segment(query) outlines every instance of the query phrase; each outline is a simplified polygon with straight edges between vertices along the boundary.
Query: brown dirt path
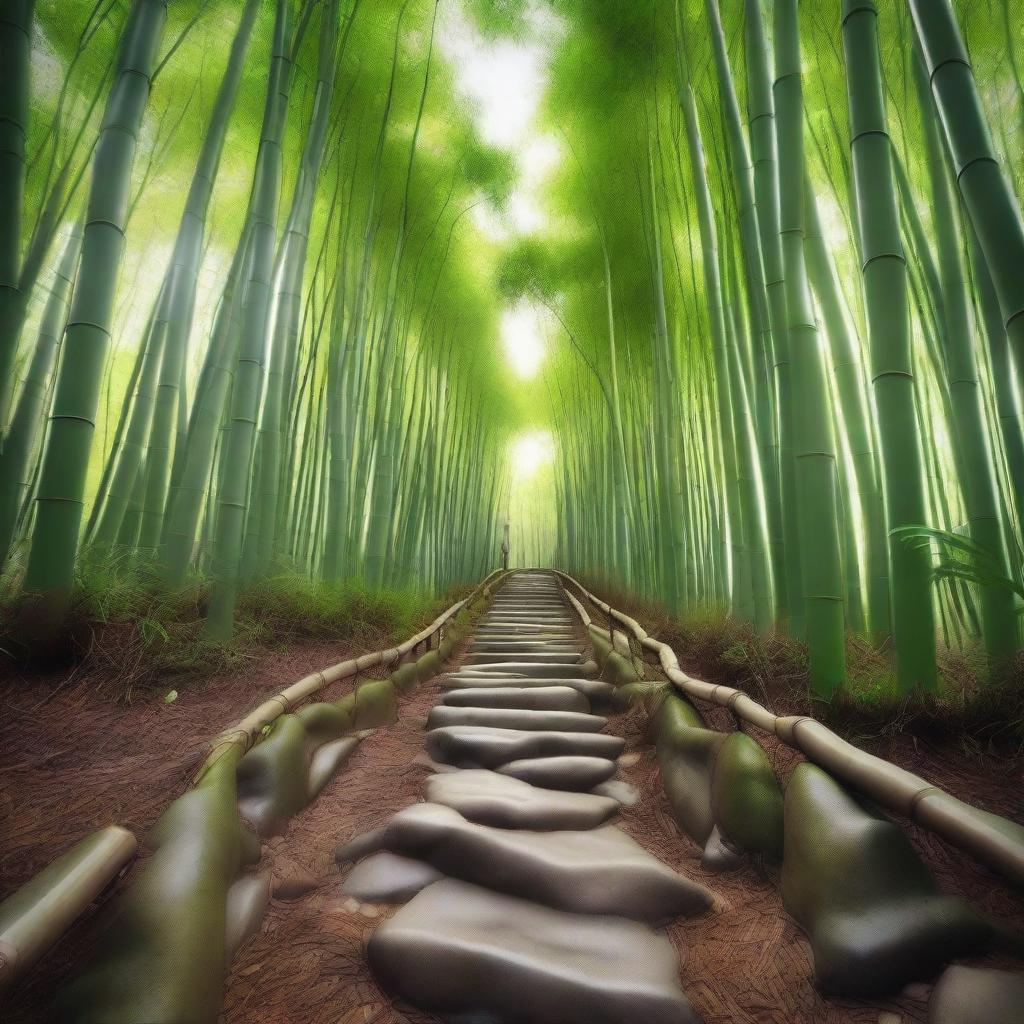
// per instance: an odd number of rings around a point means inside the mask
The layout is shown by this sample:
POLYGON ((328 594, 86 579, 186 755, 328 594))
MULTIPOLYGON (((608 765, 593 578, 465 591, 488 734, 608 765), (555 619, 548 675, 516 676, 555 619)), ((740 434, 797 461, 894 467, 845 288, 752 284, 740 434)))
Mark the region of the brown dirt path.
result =
MULTIPOLYGON (((423 719, 438 699, 439 681, 434 679, 403 705, 399 722, 370 738, 316 804, 295 819, 277 849, 277 863, 297 862, 322 881, 317 890, 293 903, 275 901, 261 932, 238 956, 228 982, 223 1024, 427 1024, 439 1018, 394 1006, 374 981, 365 957, 365 946, 380 917, 394 912, 386 907, 354 907, 340 892, 341 875, 333 863, 333 850, 347 839, 383 824, 395 811, 422 798, 425 770, 413 762, 422 751, 423 719)), ((629 751, 640 756, 619 775, 640 788, 641 801, 621 813, 618 824, 661 860, 716 892, 717 908, 707 916, 675 922, 666 932, 679 951, 683 988, 706 1024, 918 1024, 926 1020, 926 989, 899 999, 869 1003, 824 999, 812 985, 810 948, 800 929, 783 910, 776 872, 767 873, 753 866, 731 875, 713 875, 700 868, 700 851, 674 824, 651 747, 645 742, 643 712, 636 711, 613 720, 611 730, 627 737, 629 751)), ((978 895, 979 883, 991 897, 978 901, 1005 914, 1007 898, 1001 887, 978 882, 977 870, 950 863, 964 858, 940 844, 938 859, 926 843, 921 847, 947 890, 978 895)))

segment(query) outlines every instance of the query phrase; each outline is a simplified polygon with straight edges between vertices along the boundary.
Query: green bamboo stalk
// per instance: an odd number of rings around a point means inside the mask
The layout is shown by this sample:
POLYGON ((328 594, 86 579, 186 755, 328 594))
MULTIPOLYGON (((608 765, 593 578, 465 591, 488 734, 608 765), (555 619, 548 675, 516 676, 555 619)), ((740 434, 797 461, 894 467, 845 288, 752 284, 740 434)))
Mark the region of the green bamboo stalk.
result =
POLYGON ((890 584, 883 498, 877 468, 874 425, 864 389, 860 355, 861 346, 844 314, 835 267, 824 238, 815 194, 809 179, 805 186, 805 210, 807 218, 805 244, 808 269, 814 291, 819 303, 828 341, 839 406, 853 464, 856 493, 848 488, 848 502, 859 501, 866 533, 866 566, 868 582, 868 629, 878 641, 888 636, 891 630, 890 584))
MULTIPOLYGON (((877 411, 884 478, 888 530, 927 522, 922 476, 921 440, 918 430, 907 287, 907 268, 900 235, 898 207, 892 167, 891 140, 888 134, 877 37, 877 13, 873 0, 843 0, 843 36, 850 107, 850 127, 875 405, 877 411)), ((928 553, 896 540, 890 541, 890 572, 898 681, 903 692, 934 689, 936 682, 934 617, 931 582, 931 560, 928 553)))
POLYGON ((805 159, 803 94, 797 0, 777 0, 775 7, 776 76, 774 90, 779 161, 780 228, 786 283, 786 298, 794 399, 801 409, 794 423, 794 447, 799 507, 795 510, 801 547, 811 688, 816 695, 827 699, 845 683, 845 638, 841 548, 838 524, 839 509, 836 492, 836 456, 827 399, 827 386, 807 277, 804 250, 804 195, 805 159))
POLYGON ((934 102, 942 124, 959 189, 987 261, 1018 370, 1024 363, 1024 277, 1019 270, 1024 264, 1024 228, 1020 206, 993 147, 966 46, 950 0, 909 0, 909 6, 925 61, 934 102))
POLYGON ((232 43, 227 63, 204 135, 175 241, 172 259, 165 280, 168 298, 164 348, 148 445, 147 475, 139 546, 148 557, 154 555, 159 547, 172 464, 171 453, 178 418, 180 389, 192 324, 209 207, 231 116, 248 53, 253 28, 262 0, 246 0, 232 43))
POLYGON ((166 19, 166 0, 134 0, 121 40, 117 76, 111 90, 96 151, 82 249, 81 269, 76 282, 37 495, 37 515, 24 588, 40 595, 44 626, 63 618, 73 581, 86 478, 105 359, 108 350, 115 291, 124 243, 124 226, 137 140, 150 92, 150 76, 166 19))
MULTIPOLYGON (((145 481, 136 484, 146 457, 146 440, 149 435, 155 405, 158 374, 166 343, 169 296, 166 283, 156 299, 156 313, 142 342, 145 352, 130 415, 120 451, 113 451, 110 457, 116 466, 111 476, 102 511, 98 520, 93 542, 99 551, 109 550, 119 532, 130 501, 134 495, 145 493, 145 481)), ((125 401, 132 400, 129 394, 125 401)))
POLYGON ((0 432, 5 428, 13 384, 13 371, 20 333, 18 329, 28 299, 18 283, 21 261, 22 227, 26 169, 26 142, 29 118, 31 53, 34 0, 8 0, 0 17, 0 66, 4 69, 0 81, 0 432))
POLYGON ((1014 389, 1014 377, 1007 338, 991 276, 979 248, 976 235, 971 227, 970 236, 971 265, 978 303, 987 341, 998 422, 1010 491, 1013 495, 1018 537, 1024 537, 1024 431, 1014 389))
POLYGON ((231 638, 233 626, 257 420, 265 377, 264 355, 268 325, 282 170, 282 141, 288 108, 293 67, 289 51, 288 10, 284 0, 278 0, 271 74, 272 89, 267 99, 251 208, 252 233, 250 242, 252 255, 246 287, 246 304, 239 352, 232 390, 230 422, 222 454, 224 471, 216 497, 217 511, 211 567, 214 579, 211 591, 206 626, 208 635, 223 642, 231 638))
MULTIPOLYGON (((260 488, 254 491, 254 507, 258 505, 262 522, 258 547, 254 554, 256 575, 266 573, 275 552, 280 513, 281 457, 285 376, 297 341, 300 297, 305 272, 314 202, 327 142, 329 118, 339 57, 337 43, 340 5, 332 4, 324 7, 320 29, 320 49, 313 107, 282 247, 278 312, 271 344, 267 391, 260 427, 260 448, 264 462, 260 488)), ((361 1, 356 0, 346 22, 346 40, 361 1)))
POLYGON ((169 587, 177 587, 183 583, 193 562, 193 551, 216 448, 220 419, 232 379, 241 329, 240 323, 242 283, 250 257, 249 231, 244 229, 227 278, 209 343, 190 419, 187 439, 179 479, 171 481, 165 515, 166 524, 161 541, 160 570, 169 587))
POLYGON ((38 339, 18 398, 0 456, 0 567, 4 562, 10 551, 20 510, 27 495, 33 470, 32 455, 38 443, 44 407, 66 322, 68 302, 76 274, 83 236, 83 226, 79 221, 72 230, 55 274, 40 326, 38 339))
MULTIPOLYGON (((963 489, 971 538, 1008 577, 1010 572, 1002 531, 1002 510, 992 464, 983 408, 970 312, 971 308, 960 253, 960 232, 957 215, 947 181, 945 162, 928 94, 928 83, 920 61, 915 61, 916 81, 923 114, 924 134, 945 315, 946 364, 953 415, 951 424, 962 448, 963 489)), ((995 665, 1004 664, 1018 648, 1018 628, 1012 592, 1003 585, 989 584, 981 587, 983 635, 989 657, 995 665)))
POLYGON ((779 173, 775 108, 762 15, 762 0, 744 0, 746 45, 749 136, 754 174, 756 207, 770 323, 774 347, 775 390, 785 570, 775 575, 777 616, 797 636, 803 635, 805 618, 800 544, 797 528, 796 468, 793 456, 794 409, 792 393, 790 342, 788 331, 785 272, 779 226, 779 173))

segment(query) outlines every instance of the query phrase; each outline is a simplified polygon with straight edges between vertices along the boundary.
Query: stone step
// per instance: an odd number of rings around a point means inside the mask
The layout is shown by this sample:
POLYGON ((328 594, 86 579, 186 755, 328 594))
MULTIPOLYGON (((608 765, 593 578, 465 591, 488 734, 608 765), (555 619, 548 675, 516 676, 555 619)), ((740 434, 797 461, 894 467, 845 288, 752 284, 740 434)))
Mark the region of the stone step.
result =
POLYGON ((479 625, 481 629, 488 629, 499 626, 512 627, 520 627, 575 628, 577 624, 572 618, 563 615, 547 617, 531 613, 518 616, 514 616, 509 614, 498 616, 482 618, 479 625))
POLYGON ((567 755, 526 758, 509 762, 496 768, 497 772, 539 787, 575 792, 587 792, 612 779, 617 769, 616 763, 602 757, 567 755))
POLYGON ((612 684, 595 679, 579 678, 563 678, 551 679, 466 672, 450 674, 444 680, 442 686, 447 693, 470 689, 481 691, 511 689, 524 690, 529 689, 570 688, 584 695, 590 704, 611 702, 617 692, 612 684))
POLYGON ((522 675, 537 678, 558 678, 577 673, 586 676, 597 675, 597 665, 591 661, 583 662, 570 667, 565 664, 547 664, 517 660, 485 663, 475 662, 466 666, 485 673, 492 672, 501 675, 522 675))
POLYGON ((590 733, 527 731, 495 727, 453 726, 431 730, 426 736, 426 750, 433 760, 462 767, 478 767, 495 768, 516 760, 567 755, 581 755, 591 757, 601 757, 613 760, 621 755, 626 744, 621 737, 600 733, 590 733))
POLYGON ((477 633, 505 633, 516 634, 523 633, 527 634, 549 632, 561 635, 571 634, 576 636, 577 628, 571 623, 515 622, 492 622, 487 624, 481 623, 477 633))
POLYGON ((428 713, 427 730, 458 726, 473 726, 547 732, 599 733, 607 726, 607 719, 596 715, 565 711, 527 710, 508 708, 454 707, 441 705, 434 708, 428 713))
POLYGON ((562 711, 589 713, 591 702, 576 688, 556 686, 543 687, 490 687, 464 688, 447 692, 442 696, 442 704, 453 707, 508 708, 523 710, 562 711))
POLYGON ((540 654, 549 652, 554 653, 584 653, 576 640, 569 638, 561 641, 519 640, 475 640, 469 646, 471 653, 518 653, 540 654))
POLYGON ((700 1024, 679 985, 677 954, 665 937, 637 922, 559 912, 453 880, 444 880, 428 887, 373 933, 367 950, 371 963, 384 988, 417 1007, 476 1020, 541 1024, 700 1024))
MULTIPOLYGON (((584 653, 582 649, 576 648, 575 650, 534 653, 525 652, 516 654, 516 661, 523 663, 551 665, 563 665, 578 664, 583 661, 584 653)), ((500 663, 508 659, 511 652, 484 652, 478 653, 470 652, 465 657, 465 663, 474 665, 500 663)))
POLYGON ((451 877, 568 912, 611 915, 658 923, 677 917, 701 914, 711 907, 712 895, 706 888, 671 870, 618 828, 607 824, 587 831, 544 832, 500 829, 470 822, 448 806, 418 802, 398 812, 380 829, 341 847, 335 855, 339 865, 378 849, 421 860, 451 877))
POLYGON ((427 780, 427 801, 451 807, 469 821, 498 828, 546 831, 586 830, 601 826, 618 812, 618 802, 605 796, 540 788, 512 777, 481 769, 468 769, 434 776, 427 780))

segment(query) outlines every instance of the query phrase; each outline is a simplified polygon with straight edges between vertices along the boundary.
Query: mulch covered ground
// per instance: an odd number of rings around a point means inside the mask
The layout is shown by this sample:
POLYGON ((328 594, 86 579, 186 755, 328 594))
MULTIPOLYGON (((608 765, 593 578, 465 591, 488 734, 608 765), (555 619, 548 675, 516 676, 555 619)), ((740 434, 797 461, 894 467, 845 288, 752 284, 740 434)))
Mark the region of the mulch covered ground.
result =
MULTIPOLYGON (((0 896, 10 893, 95 829, 120 823, 142 841, 166 807, 186 790, 207 753, 210 738, 237 721, 264 698, 305 675, 351 656, 336 643, 310 642, 254 655, 242 669, 178 685, 179 698, 165 705, 161 692, 140 696, 127 707, 98 692, 97 680, 66 670, 42 676, 0 669, 0 896)), ((69 965, 80 964, 96 940, 96 913, 87 915, 15 992, 0 1020, 35 1024, 43 1020, 50 999, 68 973, 69 965)), ((335 699, 352 688, 349 680, 327 690, 335 699)))
MULTIPOLYGON (((117 820, 143 835, 162 809, 184 789, 203 755, 204 741, 253 705, 257 697, 342 656, 335 650, 311 647, 254 660, 251 670, 216 680, 170 705, 146 704, 123 710, 103 703, 72 683, 41 707, 42 692, 7 682, 0 689, 7 710, 0 732, 0 770, 6 782, 0 801, 0 872, 5 890, 19 884, 91 828, 117 820)), ((402 704, 399 722, 367 739, 314 805, 293 819, 286 834, 266 844, 260 869, 283 875, 307 872, 320 882, 314 890, 293 901, 275 899, 258 935, 238 953, 227 981, 223 1024, 425 1024, 437 1019, 391 1003, 370 974, 363 950, 386 907, 356 905, 342 894, 332 852, 341 842, 384 823, 396 811, 422 797, 425 770, 419 765, 426 712, 438 701, 440 680, 432 680, 402 704)), ((731 875, 709 875, 699 867, 700 850, 678 831, 661 787, 653 752, 645 741, 643 713, 636 710, 612 723, 636 756, 620 775, 640 788, 640 803, 622 812, 619 824, 655 855, 716 892, 716 909, 704 917, 673 923, 667 934, 680 953, 682 986, 707 1024, 891 1024, 926 1021, 927 987, 886 1003, 865 1004, 823 999, 812 986, 809 945, 782 907, 776 873, 750 866, 731 875)), ((1024 901, 962 854, 911 826, 907 831, 946 891, 961 893, 983 909, 1005 919, 1024 920, 1024 901)), ((960 796, 989 809, 1011 813, 1020 791, 983 761, 946 764, 941 754, 893 741, 895 759, 960 796)), ((17 995, 7 1020, 19 1024, 43 1020, 50 995, 92 946, 97 928, 95 915, 74 930, 17 995)), ((800 757, 770 737, 758 735, 783 780, 800 757)), ((709 724, 731 729, 726 711, 714 711, 709 724)))

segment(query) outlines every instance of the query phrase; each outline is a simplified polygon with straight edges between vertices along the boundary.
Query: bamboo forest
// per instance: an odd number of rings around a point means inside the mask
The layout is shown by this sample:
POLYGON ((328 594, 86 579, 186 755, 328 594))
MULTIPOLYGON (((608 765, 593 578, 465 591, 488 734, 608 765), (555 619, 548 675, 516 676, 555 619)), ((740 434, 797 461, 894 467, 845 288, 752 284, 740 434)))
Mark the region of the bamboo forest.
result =
POLYGON ((0 1017, 15 1024, 622 1024, 1023 1024, 1024 1010, 1024 0, 0 0, 0 1017))

